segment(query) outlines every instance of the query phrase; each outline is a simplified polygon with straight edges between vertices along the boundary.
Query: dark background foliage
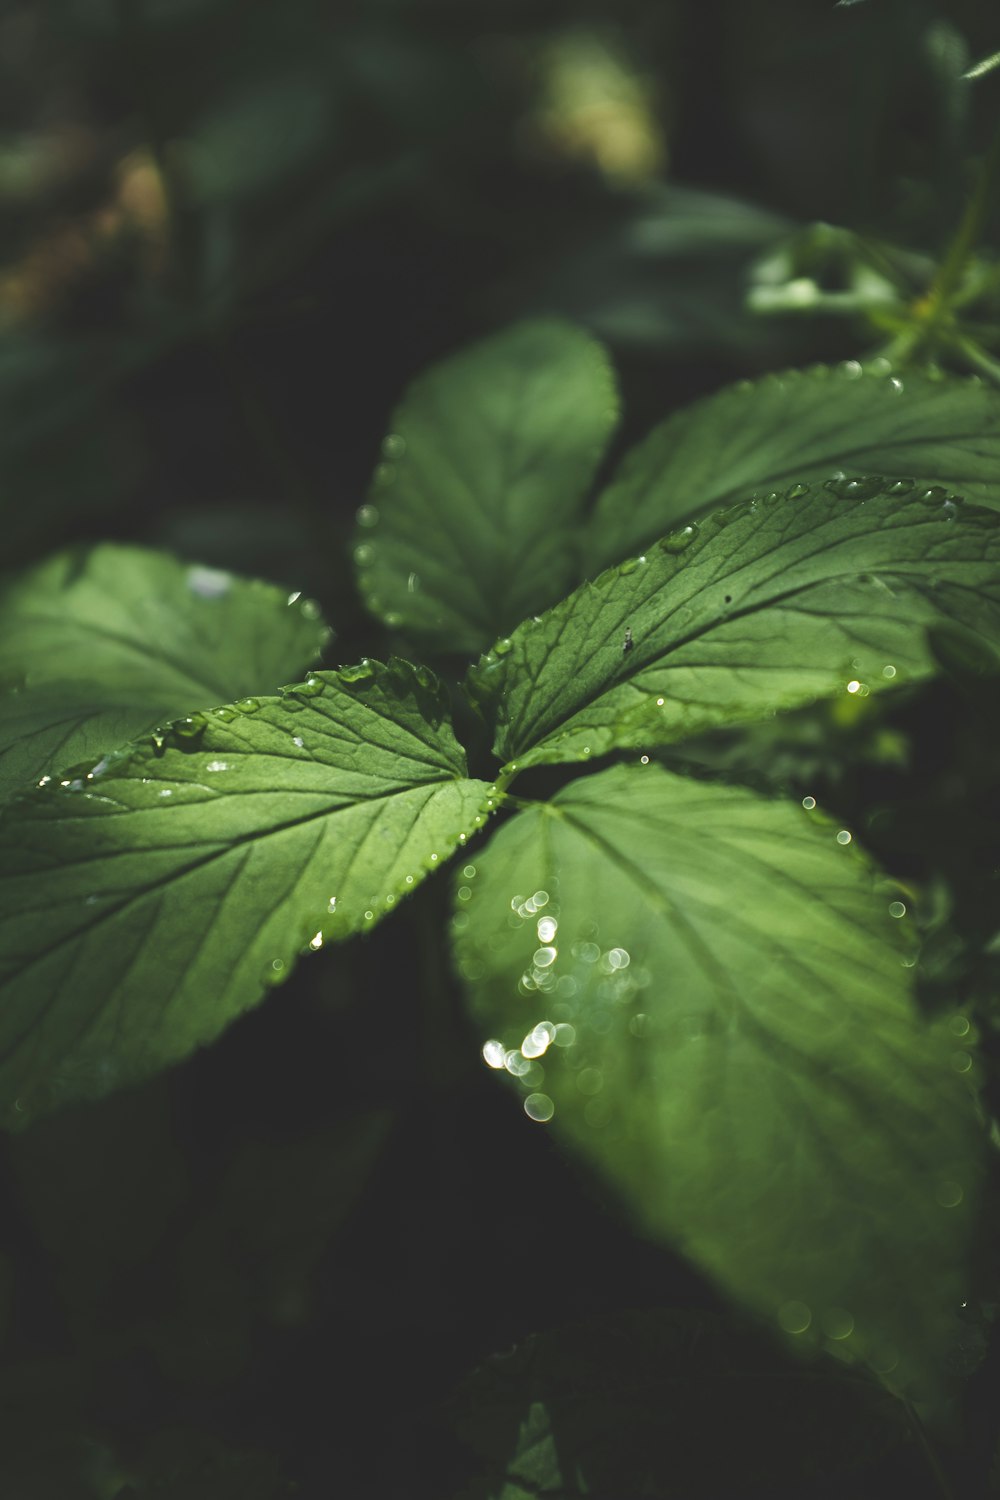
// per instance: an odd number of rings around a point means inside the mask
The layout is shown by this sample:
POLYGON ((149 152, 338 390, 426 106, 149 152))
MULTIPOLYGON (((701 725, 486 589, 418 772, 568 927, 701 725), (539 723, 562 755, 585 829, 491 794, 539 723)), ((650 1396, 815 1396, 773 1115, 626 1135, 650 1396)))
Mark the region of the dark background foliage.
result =
MULTIPOLYGON (((6 569, 66 544, 113 536, 274 580, 317 596, 338 633, 331 660, 402 648, 363 615, 351 578, 350 536, 394 401, 425 363, 518 315, 555 310, 580 320, 611 344, 624 389, 623 446, 670 409, 735 378, 791 364, 853 356, 878 340, 851 318, 755 317, 744 304, 753 264, 782 254, 833 293, 850 286, 852 263, 838 238, 804 232, 814 219, 906 247, 919 275, 952 234, 999 106, 993 78, 970 91, 960 72, 1000 44, 994 7, 980 3, 693 0, 282 0, 11 0, 0 20, 0 448, 6 569)), ((4 1145, 0 1164, 1 1490, 22 1500, 92 1497, 458 1496, 476 1477, 456 1386, 478 1363, 529 1335, 621 1309, 674 1309, 696 1334, 730 1315, 683 1260, 635 1239, 610 1204, 487 1077, 463 1020, 443 943, 447 885, 438 879, 406 904, 387 931, 320 955, 222 1041, 152 1086, 52 1118, 4 1145)), ((701 762, 824 792, 891 868, 933 893, 928 985, 986 1005, 997 971, 989 940, 998 873, 985 830, 997 812, 996 705, 961 662, 941 682, 900 702, 797 716, 787 727, 698 746, 701 762)), ((650 1458, 643 1493, 775 1495, 950 1494, 914 1426, 819 1393, 789 1428, 783 1400, 761 1398, 759 1377, 798 1369, 756 1332, 728 1322, 741 1378, 708 1380, 682 1337, 660 1401, 685 1400, 686 1432, 650 1458)), ((988 1350, 996 1281, 984 1251, 980 1285, 955 1322, 955 1373, 965 1379, 943 1461, 960 1493, 982 1494, 990 1473, 997 1356, 988 1350)), ((560 1386, 557 1359, 537 1377, 557 1403, 578 1378, 598 1403, 611 1398, 581 1357, 560 1386)), ((583 1340, 597 1372, 615 1368, 598 1323, 583 1340)))

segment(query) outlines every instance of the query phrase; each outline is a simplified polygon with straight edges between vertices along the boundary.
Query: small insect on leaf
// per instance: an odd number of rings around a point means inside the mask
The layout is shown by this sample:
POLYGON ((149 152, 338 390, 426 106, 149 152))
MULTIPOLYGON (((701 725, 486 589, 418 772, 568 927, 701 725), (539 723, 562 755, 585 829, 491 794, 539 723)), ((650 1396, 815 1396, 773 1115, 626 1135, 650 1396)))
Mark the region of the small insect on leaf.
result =
POLYGON ((631 627, 626 627, 622 648, 623 656, 632 651, 634 645, 631 627))

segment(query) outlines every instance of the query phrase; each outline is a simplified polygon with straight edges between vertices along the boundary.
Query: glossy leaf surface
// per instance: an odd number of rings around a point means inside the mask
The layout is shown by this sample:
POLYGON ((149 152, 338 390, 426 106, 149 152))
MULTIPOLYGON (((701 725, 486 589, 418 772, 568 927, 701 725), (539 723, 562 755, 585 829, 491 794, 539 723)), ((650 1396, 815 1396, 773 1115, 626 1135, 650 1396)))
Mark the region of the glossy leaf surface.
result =
POLYGON ((271 692, 314 662, 330 633, 313 601, 290 597, 281 589, 134 547, 104 544, 82 553, 61 552, 12 583, 0 595, 0 684, 7 688, 0 720, 0 790, 8 794, 85 759, 115 749, 163 722, 253 692, 271 692))
POLYGON ((744 790, 693 781, 652 766, 632 766, 584 777, 500 829, 459 891, 454 946, 488 1064, 513 1076, 529 1119, 545 1123, 601 1173, 643 1232, 673 1244, 745 1306, 794 1337, 860 1358, 905 1387, 931 1392, 950 1314, 961 1300, 967 1219, 976 1193, 977 1134, 965 1074, 973 1066, 966 1042, 944 1022, 928 1029, 911 1000, 909 917, 897 891, 874 874, 846 831, 797 806, 764 800, 744 790))
POLYGON ((477 651, 502 630, 560 598, 579 576, 575 533, 587 489, 617 418, 614 378, 603 349, 571 324, 542 321, 519 324, 433 367, 410 387, 394 417, 367 506, 360 511, 355 553, 361 589, 370 609, 388 624, 405 628, 446 651, 477 651))
POLYGON ((728 723, 746 722, 825 697, 874 691, 937 671, 926 630, 943 627, 989 647, 1000 639, 1000 514, 959 502, 943 489, 845 484, 788 497, 744 502, 669 535, 647 552, 585 584, 566 600, 497 643, 470 674, 471 690, 497 726, 495 752, 520 766, 585 759, 618 747, 653 747, 728 723))
POLYGON ((249 700, 177 726, 166 738, 139 745, 10 803, 0 820, 0 1097, 8 1124, 64 1101, 96 1096, 155 1071, 211 1039, 291 971, 299 952, 372 927, 485 819, 485 786, 465 777, 464 755, 453 736, 439 687, 424 669, 369 663, 315 676, 282 699, 249 700))
POLYGON ((910 373, 897 379, 876 362, 866 370, 856 361, 840 366, 788 372, 738 384, 672 415, 631 451, 598 501, 585 542, 585 571, 592 573, 641 549, 678 524, 759 492, 783 491, 794 483, 825 480, 840 472, 850 478, 876 473, 890 478, 912 476, 925 487, 938 484, 960 492, 968 501, 1000 508, 1000 393, 984 385, 954 378, 937 380, 910 373))

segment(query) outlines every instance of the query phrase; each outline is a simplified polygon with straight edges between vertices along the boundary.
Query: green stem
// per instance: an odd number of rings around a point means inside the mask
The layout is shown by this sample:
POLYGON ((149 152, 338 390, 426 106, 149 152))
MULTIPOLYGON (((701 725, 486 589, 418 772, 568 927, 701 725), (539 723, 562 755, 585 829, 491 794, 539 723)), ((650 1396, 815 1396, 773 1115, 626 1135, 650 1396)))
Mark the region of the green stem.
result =
POLYGON ((507 788, 519 773, 519 768, 516 761, 505 764, 495 778, 495 785, 497 793, 502 795, 506 793, 507 788))
POLYGON ((967 363, 977 372, 985 376, 993 382, 1000 385, 1000 363, 989 355, 972 339, 961 338, 955 341, 955 345, 964 357, 967 363))
POLYGON ((981 238, 991 200, 991 192, 1000 168, 1000 126, 997 131, 980 168, 977 182, 953 240, 932 282, 927 299, 927 321, 938 322, 943 314, 949 310, 970 258, 981 238))

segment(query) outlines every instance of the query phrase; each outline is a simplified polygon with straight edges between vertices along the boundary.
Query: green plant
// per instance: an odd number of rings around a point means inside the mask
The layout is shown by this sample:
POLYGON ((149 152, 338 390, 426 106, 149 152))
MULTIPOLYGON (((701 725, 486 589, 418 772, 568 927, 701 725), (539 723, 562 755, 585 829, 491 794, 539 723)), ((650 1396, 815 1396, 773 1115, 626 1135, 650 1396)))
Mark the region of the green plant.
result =
POLYGON ((627 455, 588 513, 584 505, 616 421, 615 381, 603 349, 569 324, 522 323, 436 367, 413 385, 393 419, 354 546, 360 586, 371 613, 441 663, 441 676, 398 656, 315 670, 274 694, 274 683, 314 663, 330 637, 312 601, 139 549, 109 546, 62 554, 9 585, 1 601, 0 673, 9 690, 2 732, 0 1094, 8 1127, 145 1078, 213 1038, 291 972, 299 956, 380 925, 421 881, 455 858, 453 952, 486 1063, 520 1093, 525 1113, 587 1163, 645 1235, 677 1246, 733 1299, 799 1344, 869 1368, 910 1399, 939 1403, 951 1320, 967 1289, 985 1135, 975 1106, 975 1016, 953 996, 928 1015, 915 987, 923 892, 893 879, 860 849, 864 836, 791 787, 802 726, 818 726, 829 764, 846 734, 863 761, 892 761, 891 711, 944 669, 964 683, 995 684, 1000 615, 1000 395, 979 383, 851 362, 744 382, 673 415, 627 455), (482 651, 462 681, 450 664, 482 651))

